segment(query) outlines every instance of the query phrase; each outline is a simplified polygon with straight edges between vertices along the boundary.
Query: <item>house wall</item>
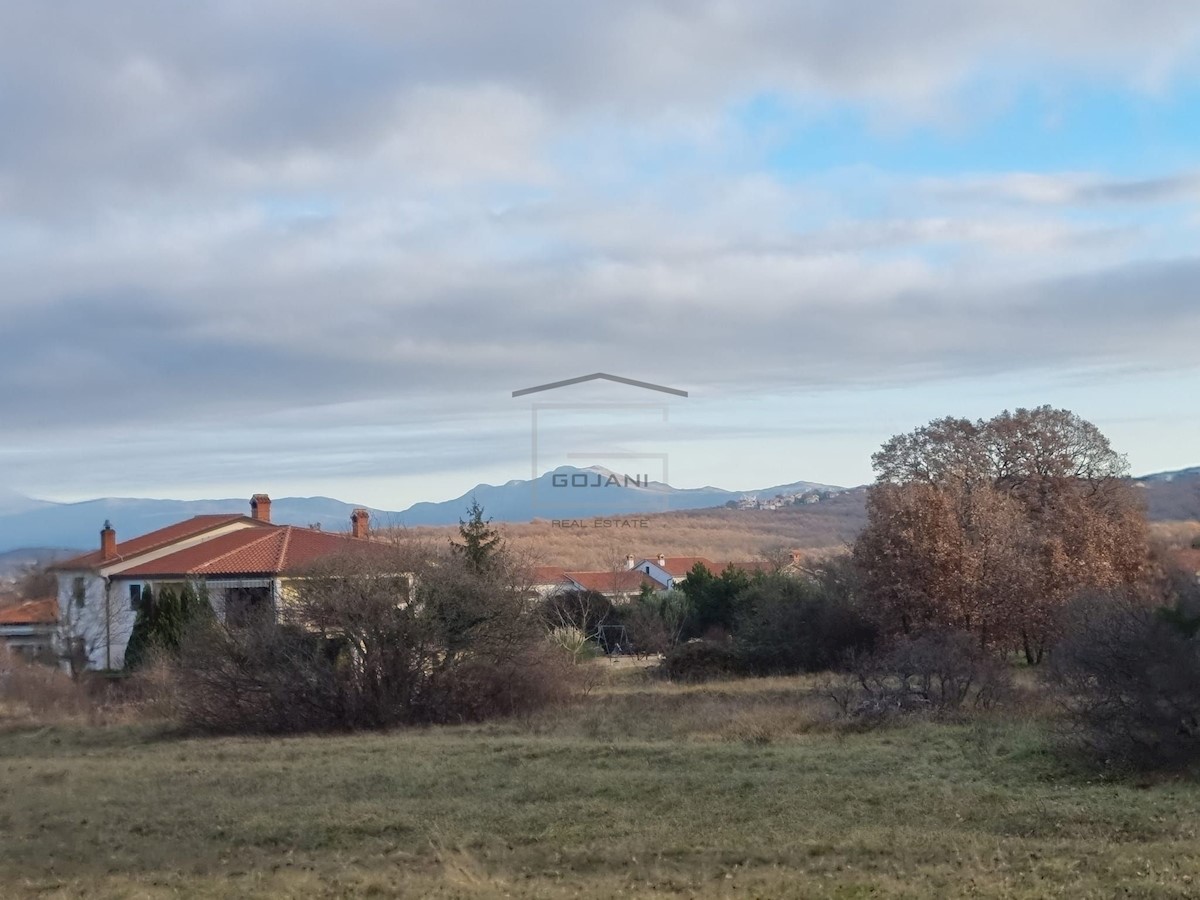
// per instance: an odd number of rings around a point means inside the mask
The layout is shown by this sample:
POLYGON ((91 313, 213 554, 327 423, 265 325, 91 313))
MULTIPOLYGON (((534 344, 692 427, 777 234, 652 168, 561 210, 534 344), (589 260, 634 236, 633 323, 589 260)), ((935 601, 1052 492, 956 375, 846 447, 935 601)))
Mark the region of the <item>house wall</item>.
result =
POLYGON ((81 639, 89 669, 121 668, 124 664, 124 652, 133 628, 136 612, 130 605, 127 589, 93 572, 82 571, 58 573, 58 601, 60 613, 60 630, 66 652, 68 640, 81 639), (83 582, 82 604, 78 602, 75 589, 76 578, 83 582))
POLYGON ((48 657, 59 658, 59 639, 57 626, 45 624, 26 624, 24 625, 0 625, 0 643, 4 643, 11 652, 33 659, 42 659, 48 657))
POLYGON ((666 588, 671 589, 677 586, 677 582, 685 579, 676 579, 668 572, 656 563, 649 560, 643 560, 635 567, 640 571, 666 588))

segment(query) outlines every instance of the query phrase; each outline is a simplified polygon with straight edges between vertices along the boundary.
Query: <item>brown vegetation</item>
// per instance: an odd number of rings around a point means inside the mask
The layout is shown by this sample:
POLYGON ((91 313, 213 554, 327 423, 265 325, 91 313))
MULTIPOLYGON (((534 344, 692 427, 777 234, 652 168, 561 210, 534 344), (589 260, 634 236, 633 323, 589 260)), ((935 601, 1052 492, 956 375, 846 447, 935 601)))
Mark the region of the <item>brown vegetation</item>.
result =
MULTIPOLYGON (((855 490, 816 504, 772 510, 742 510, 718 508, 629 516, 614 521, 634 524, 596 526, 593 519, 580 520, 582 524, 562 527, 545 520, 497 525, 512 547, 529 553, 542 563, 587 570, 607 571, 616 558, 622 565, 626 555, 703 556, 718 562, 777 558, 782 550, 805 549, 818 556, 845 551, 865 522, 864 490, 855 490)), ((459 533, 456 526, 436 527, 425 526, 399 530, 411 537, 445 542, 459 533)))
POLYGON ((947 627, 973 632, 983 644, 1022 650, 1030 662, 1039 662, 1057 635, 1057 615, 1080 591, 1128 586, 1145 579, 1149 572, 1148 533, 1142 509, 1125 475, 1126 464, 1096 427, 1067 411, 1043 407, 1001 414, 986 422, 946 418, 890 440, 872 459, 879 476, 868 497, 868 524, 854 547, 872 601, 894 629, 907 632, 927 627, 947 627))

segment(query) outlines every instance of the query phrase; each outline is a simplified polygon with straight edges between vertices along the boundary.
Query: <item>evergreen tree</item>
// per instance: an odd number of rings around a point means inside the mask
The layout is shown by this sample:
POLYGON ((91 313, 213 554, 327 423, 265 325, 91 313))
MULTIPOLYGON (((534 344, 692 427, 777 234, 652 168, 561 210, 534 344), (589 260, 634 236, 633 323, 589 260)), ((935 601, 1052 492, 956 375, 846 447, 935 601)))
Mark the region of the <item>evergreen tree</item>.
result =
POLYGON ((473 496, 471 505, 468 509, 469 518, 465 521, 460 519, 459 531, 462 543, 451 540, 453 550, 463 556, 474 571, 481 573, 488 569, 492 561, 503 548, 503 542, 500 534, 497 530, 490 527, 491 519, 483 519, 483 509, 473 496))
POLYGON ((187 633, 195 627, 212 622, 215 618, 211 606, 203 589, 199 592, 189 583, 178 592, 169 587, 163 588, 156 597, 152 596, 149 586, 143 588, 142 601, 126 653, 126 668, 132 669, 144 664, 156 653, 172 657, 178 657, 187 633))
POLYGON ((145 663, 150 649, 152 608, 155 601, 151 586, 143 585, 134 626, 125 653, 125 669, 136 669, 145 663))

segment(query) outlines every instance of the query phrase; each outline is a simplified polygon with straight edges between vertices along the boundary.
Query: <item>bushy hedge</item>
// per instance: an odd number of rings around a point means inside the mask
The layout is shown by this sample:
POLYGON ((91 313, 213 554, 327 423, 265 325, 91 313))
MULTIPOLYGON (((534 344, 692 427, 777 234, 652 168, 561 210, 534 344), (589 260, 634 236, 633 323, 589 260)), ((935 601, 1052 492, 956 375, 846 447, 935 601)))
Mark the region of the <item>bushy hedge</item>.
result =
POLYGON ((816 580, 782 577, 759 580, 738 597, 739 615, 735 624, 734 639, 744 670, 754 674, 780 674, 821 671, 843 667, 849 658, 872 651, 877 638, 876 627, 853 606, 831 595, 816 580))
POLYGON ((1124 595, 1088 599, 1075 605, 1065 637, 1053 652, 1047 674, 1067 715, 1072 737, 1099 763, 1134 769, 1185 768, 1200 763, 1200 617, 1185 608, 1155 608, 1140 597, 1124 595))

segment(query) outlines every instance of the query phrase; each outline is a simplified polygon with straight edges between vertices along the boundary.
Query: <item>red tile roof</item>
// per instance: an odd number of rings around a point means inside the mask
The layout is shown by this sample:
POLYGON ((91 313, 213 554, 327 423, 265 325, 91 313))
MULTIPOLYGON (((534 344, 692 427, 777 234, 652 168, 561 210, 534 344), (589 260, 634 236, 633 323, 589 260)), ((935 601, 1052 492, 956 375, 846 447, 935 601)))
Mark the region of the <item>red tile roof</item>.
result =
POLYGON ((56 598, 44 598, 20 602, 16 605, 0 608, 0 625, 20 625, 57 624, 59 615, 58 604, 56 598))
POLYGON ((682 577, 687 575, 696 563, 702 563, 712 574, 719 574, 721 569, 717 564, 707 558, 695 556, 685 556, 681 557, 666 557, 664 563, 660 564, 658 557, 646 558, 642 562, 661 566, 669 574, 674 577, 682 577))
POLYGON ((552 584, 561 582, 565 580, 566 570, 560 566, 537 566, 532 569, 531 574, 532 584, 552 584))
POLYGON ((1177 549, 1171 552, 1170 557, 1175 566, 1182 570, 1200 574, 1200 548, 1177 549))
POLYGON ((584 589, 604 593, 637 593, 645 584, 658 591, 664 586, 647 576, 643 571, 622 569, 617 571, 567 572, 566 577, 584 589))
POLYGON ((272 527, 268 524, 240 514, 209 514, 196 516, 117 544, 114 557, 102 559, 100 549, 54 564, 51 569, 68 571, 97 569, 109 564, 126 560, 148 552, 162 549, 174 543, 196 537, 234 522, 245 522, 257 527, 272 527))
POLYGON ((365 547, 383 547, 351 536, 291 526, 264 526, 266 527, 240 529, 168 555, 133 566, 113 577, 120 579, 179 577, 269 576, 292 572, 321 558, 365 547))

